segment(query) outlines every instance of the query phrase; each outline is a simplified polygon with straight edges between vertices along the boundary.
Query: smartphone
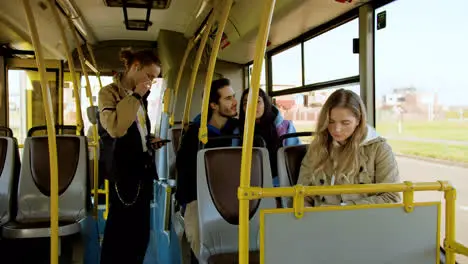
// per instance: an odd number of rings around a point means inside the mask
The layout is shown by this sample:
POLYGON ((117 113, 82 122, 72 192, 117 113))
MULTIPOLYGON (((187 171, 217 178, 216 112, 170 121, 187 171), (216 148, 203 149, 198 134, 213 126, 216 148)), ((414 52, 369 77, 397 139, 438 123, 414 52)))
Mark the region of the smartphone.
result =
POLYGON ((165 139, 152 143, 152 145, 158 148, 159 148, 168 143, 172 141, 170 140, 165 139))

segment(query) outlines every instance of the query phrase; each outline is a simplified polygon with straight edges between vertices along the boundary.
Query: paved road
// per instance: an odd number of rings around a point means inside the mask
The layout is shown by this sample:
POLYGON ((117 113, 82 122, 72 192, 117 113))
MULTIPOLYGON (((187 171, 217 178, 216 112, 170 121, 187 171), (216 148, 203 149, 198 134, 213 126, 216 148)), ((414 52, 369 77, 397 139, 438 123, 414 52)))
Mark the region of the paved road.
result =
MULTIPOLYGON (((468 246, 468 168, 446 165, 402 157, 397 157, 398 164, 402 180, 421 182, 444 180, 450 181, 457 190, 456 221, 456 240, 468 246)), ((436 192, 416 192, 415 197, 416 201, 436 201, 443 200, 443 194, 436 192)), ((458 258, 459 264, 468 264, 468 258, 462 258, 458 258)), ((442 225, 442 238, 444 237, 444 228, 442 225)), ((443 220, 445 216, 443 214, 442 219, 442 224, 443 226, 445 221, 443 220)), ((443 206, 443 212, 445 209, 443 206)))
POLYGON ((389 135, 384 137, 387 139, 392 140, 408 141, 413 142, 433 143, 437 143, 449 145, 468 146, 468 141, 455 140, 435 139, 431 139, 414 137, 410 137, 394 136, 389 135))

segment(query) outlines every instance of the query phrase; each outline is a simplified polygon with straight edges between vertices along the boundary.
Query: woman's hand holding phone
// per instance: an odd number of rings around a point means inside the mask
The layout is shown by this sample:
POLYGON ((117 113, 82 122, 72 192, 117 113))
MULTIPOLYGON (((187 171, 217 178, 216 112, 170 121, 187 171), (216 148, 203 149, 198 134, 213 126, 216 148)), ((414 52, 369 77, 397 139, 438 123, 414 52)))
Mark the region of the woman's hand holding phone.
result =
POLYGON ((157 138, 152 138, 150 142, 153 147, 154 150, 159 149, 168 143, 172 141, 164 139, 159 138, 155 137, 157 138))

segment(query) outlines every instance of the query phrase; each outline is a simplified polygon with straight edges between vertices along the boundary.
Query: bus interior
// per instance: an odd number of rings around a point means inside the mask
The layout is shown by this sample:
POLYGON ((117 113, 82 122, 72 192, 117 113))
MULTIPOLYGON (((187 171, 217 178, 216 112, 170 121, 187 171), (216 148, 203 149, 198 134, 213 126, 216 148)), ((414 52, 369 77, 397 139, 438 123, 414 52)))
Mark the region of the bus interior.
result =
MULTIPOLYGON (((468 263, 468 190, 465 178, 468 174, 468 83, 463 71, 468 55, 468 31, 462 18, 468 6, 465 0, 210 0, 0 0, 0 263, 98 263, 109 206, 109 182, 99 178, 99 139, 96 119, 99 89, 113 82, 115 74, 125 70, 118 54, 124 48, 153 49, 161 61, 162 72, 153 85, 147 101, 153 135, 172 141, 156 152, 155 162, 159 180, 154 180, 154 198, 151 203, 151 232, 144 264, 221 263, 468 263), (260 89, 265 91, 281 115, 294 123, 301 145, 283 146, 277 151, 280 188, 273 188, 268 153, 264 148, 252 147, 253 131, 246 132, 244 146, 199 150, 197 161, 197 174, 201 250, 198 259, 194 258, 184 233, 184 218, 174 196, 177 186, 176 156, 184 131, 197 114, 206 113, 211 80, 229 78, 240 108, 242 92, 247 89, 256 96, 249 97, 247 112, 252 113, 260 89), (312 139, 320 110, 330 94, 340 88, 349 89, 360 95, 367 109, 368 124, 388 140, 395 154, 402 183, 312 188, 296 185, 301 162, 312 139), (362 205, 305 209, 303 202, 305 194, 376 193, 389 191, 402 192, 402 204, 362 205), (236 184, 231 186, 214 184, 223 181, 236 184)), ((255 124, 249 116, 245 124, 255 124)), ((211 139, 200 137, 201 143, 211 139)))

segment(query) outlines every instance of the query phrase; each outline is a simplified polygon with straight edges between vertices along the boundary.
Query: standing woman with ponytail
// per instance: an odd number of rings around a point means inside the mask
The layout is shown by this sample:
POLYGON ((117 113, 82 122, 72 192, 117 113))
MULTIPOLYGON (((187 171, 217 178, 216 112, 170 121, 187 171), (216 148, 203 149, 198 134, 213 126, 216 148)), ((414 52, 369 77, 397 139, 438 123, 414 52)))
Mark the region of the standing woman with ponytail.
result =
POLYGON ((101 256, 101 264, 114 263, 143 263, 149 239, 150 225, 150 202, 152 198, 153 181, 157 176, 154 164, 153 151, 161 146, 159 139, 150 136, 150 122, 147 112, 147 98, 152 85, 161 72, 161 65, 159 60, 151 50, 146 50, 134 52, 130 50, 123 50, 120 55, 125 65, 125 71, 115 76, 113 83, 101 89, 99 93, 99 106, 100 116, 99 133, 102 146, 100 156, 101 161, 105 164, 105 174, 110 183, 110 207, 104 235, 101 256))

